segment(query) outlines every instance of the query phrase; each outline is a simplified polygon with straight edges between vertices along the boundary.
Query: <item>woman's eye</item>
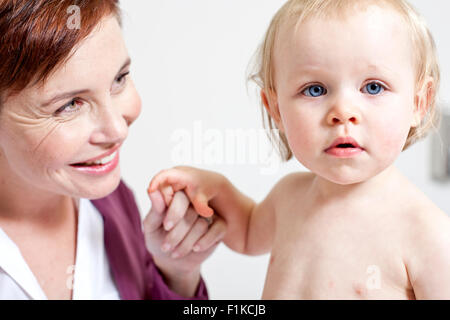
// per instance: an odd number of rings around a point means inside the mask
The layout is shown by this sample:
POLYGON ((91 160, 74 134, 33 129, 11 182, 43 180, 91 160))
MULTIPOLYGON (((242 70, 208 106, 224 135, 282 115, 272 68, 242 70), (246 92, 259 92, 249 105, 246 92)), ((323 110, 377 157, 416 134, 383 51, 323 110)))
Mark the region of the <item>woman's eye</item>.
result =
POLYGON ((304 95, 312 97, 317 97, 322 95, 326 93, 326 89, 319 85, 313 85, 308 87, 304 90, 302 92, 304 95))
POLYGON ((125 84, 127 76, 131 73, 129 71, 119 76, 116 80, 116 81, 119 85, 123 85, 124 82, 125 84))
POLYGON ((72 101, 58 109, 59 110, 56 110, 55 114, 66 113, 71 113, 76 112, 80 109, 80 105, 81 103, 79 99, 77 98, 76 98, 72 100, 72 101))
POLYGON ((370 95, 375 95, 379 94, 379 93, 384 91, 385 89, 381 84, 374 82, 367 84, 364 88, 366 89, 367 93, 372 94, 370 95))

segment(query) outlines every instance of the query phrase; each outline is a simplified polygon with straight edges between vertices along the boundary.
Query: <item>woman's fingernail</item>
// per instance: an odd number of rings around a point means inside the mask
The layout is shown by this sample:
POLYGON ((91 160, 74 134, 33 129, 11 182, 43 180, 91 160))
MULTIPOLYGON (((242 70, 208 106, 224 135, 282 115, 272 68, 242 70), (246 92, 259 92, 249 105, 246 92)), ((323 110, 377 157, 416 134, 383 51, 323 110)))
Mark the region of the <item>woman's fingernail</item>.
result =
POLYGON ((166 243, 162 245, 161 250, 164 252, 166 252, 170 250, 170 244, 166 243))
POLYGON ((170 230, 171 228, 172 230, 173 224, 173 223, 174 222, 170 221, 166 223, 165 226, 166 231, 170 230))
POLYGON ((192 250, 195 252, 201 251, 200 250, 200 246, 196 245, 195 245, 192 250))
POLYGON ((176 252, 175 252, 170 256, 173 258, 178 258, 179 256, 180 255, 176 252))

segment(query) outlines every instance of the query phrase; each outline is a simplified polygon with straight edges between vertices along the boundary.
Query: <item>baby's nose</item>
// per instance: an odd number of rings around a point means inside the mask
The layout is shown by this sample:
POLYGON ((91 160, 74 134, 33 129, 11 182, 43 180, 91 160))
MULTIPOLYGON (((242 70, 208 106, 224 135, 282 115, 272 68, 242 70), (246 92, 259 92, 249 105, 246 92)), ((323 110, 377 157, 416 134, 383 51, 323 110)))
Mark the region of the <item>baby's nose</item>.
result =
POLYGON ((359 112, 356 108, 334 108, 332 109, 331 109, 327 116, 327 123, 331 125, 335 125, 348 123, 350 122, 354 124, 355 125, 360 123, 361 117, 360 113, 359 112))

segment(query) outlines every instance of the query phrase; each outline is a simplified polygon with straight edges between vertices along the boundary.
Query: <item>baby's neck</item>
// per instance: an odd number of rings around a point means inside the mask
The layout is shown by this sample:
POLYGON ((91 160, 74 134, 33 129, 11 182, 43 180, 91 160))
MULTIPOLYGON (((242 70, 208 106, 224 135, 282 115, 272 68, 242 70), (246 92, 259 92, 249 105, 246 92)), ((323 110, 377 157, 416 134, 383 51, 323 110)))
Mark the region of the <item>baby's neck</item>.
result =
POLYGON ((310 194, 318 200, 324 202, 353 198, 353 199, 360 198, 365 198, 373 196, 379 196, 383 193, 389 193, 396 183, 402 177, 396 166, 392 165, 377 175, 365 181, 357 183, 344 185, 335 183, 316 175, 311 185, 310 194))

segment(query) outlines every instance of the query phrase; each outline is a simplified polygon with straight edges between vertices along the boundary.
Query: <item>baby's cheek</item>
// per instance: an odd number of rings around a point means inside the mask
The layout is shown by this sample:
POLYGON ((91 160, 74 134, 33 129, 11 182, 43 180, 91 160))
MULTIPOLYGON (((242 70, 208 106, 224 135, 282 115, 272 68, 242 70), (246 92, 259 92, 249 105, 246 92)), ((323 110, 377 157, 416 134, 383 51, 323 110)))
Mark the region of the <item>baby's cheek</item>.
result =
POLYGON ((380 148, 384 154, 389 155, 398 155, 401 151, 406 141, 409 130, 409 127, 398 123, 393 123, 387 122, 383 124, 376 130, 379 133, 373 138, 376 139, 376 143, 380 148))
POLYGON ((316 140, 317 128, 311 125, 311 122, 306 121, 302 121, 300 119, 296 121, 288 121, 285 125, 285 132, 292 152, 300 161, 304 158, 314 153, 316 148, 321 147, 316 140))

